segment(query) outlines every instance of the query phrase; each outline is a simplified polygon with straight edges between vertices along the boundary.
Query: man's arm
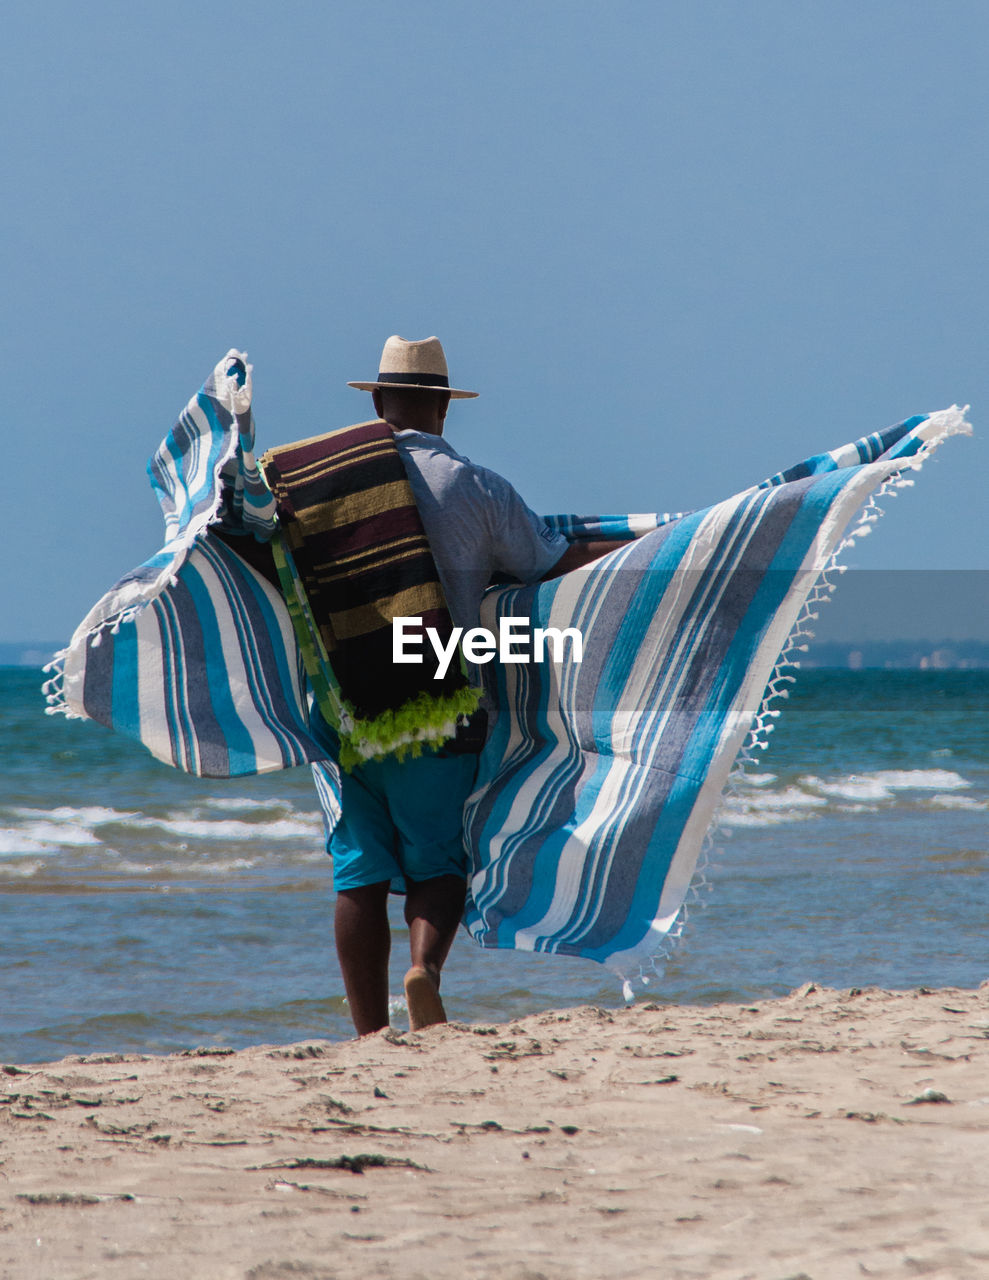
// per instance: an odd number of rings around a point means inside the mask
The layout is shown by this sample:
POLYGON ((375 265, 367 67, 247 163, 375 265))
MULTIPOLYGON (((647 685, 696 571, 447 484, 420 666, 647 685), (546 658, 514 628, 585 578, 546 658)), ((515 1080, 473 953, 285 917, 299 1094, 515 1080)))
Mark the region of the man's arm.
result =
POLYGON ((558 561, 542 576, 541 581, 547 581, 571 571, 582 567, 627 544, 625 540, 601 540, 599 541, 576 541, 570 544, 558 561))
POLYGON ((551 532, 542 518, 531 511, 511 484, 496 473, 474 466, 474 473, 481 483, 484 494, 495 503, 487 508, 492 515, 492 537, 496 575, 504 574, 524 583, 546 581, 583 566, 628 543, 624 540, 575 541, 567 546, 547 568, 543 568, 557 551, 558 544, 565 541, 562 534, 551 532))

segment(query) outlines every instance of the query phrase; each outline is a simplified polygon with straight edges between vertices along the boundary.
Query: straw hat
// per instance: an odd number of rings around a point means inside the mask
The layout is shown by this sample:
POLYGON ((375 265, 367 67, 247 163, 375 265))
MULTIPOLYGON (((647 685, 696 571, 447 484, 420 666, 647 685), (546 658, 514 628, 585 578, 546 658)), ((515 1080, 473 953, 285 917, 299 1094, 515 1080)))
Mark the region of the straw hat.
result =
POLYGON ((410 341, 394 334, 387 339, 382 352, 377 382, 348 382, 348 386, 365 391, 385 388, 449 390, 451 398, 475 398, 478 392, 450 388, 447 363, 441 342, 434 336, 421 340, 410 341))

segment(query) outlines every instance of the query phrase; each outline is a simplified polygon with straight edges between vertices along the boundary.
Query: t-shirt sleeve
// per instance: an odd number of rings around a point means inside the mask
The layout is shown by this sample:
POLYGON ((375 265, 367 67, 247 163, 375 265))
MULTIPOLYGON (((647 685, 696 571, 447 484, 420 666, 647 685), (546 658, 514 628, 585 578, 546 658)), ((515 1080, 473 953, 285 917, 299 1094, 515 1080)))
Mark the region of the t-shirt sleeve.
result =
POLYGON ((543 519, 532 511, 509 482, 495 473, 477 467, 478 478, 490 500, 490 531, 496 572, 506 574, 525 583, 537 582, 561 557, 569 544, 565 536, 550 529, 543 519))

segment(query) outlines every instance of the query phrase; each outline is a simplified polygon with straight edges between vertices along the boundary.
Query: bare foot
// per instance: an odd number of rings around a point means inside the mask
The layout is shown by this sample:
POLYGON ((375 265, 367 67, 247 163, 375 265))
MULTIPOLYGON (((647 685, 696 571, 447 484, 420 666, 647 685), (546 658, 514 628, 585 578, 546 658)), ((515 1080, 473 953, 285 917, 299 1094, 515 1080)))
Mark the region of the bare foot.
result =
POLYGON ((429 973, 423 966, 416 965, 410 968, 405 976, 404 986, 410 1021, 410 1030, 419 1030, 432 1025, 441 1024, 447 1021, 444 1008, 437 987, 429 973))

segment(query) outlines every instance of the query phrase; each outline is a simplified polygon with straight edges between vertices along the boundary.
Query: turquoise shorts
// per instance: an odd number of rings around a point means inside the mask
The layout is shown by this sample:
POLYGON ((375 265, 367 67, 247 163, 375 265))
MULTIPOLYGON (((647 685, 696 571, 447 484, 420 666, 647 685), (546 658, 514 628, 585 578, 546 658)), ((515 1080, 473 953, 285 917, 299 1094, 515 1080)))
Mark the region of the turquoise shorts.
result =
POLYGON ((339 891, 389 881, 393 892, 404 892, 407 880, 418 882, 446 875, 467 878, 468 861, 463 839, 462 821, 464 805, 473 787, 479 756, 470 754, 448 755, 430 754, 402 762, 389 758, 369 761, 342 776, 342 815, 326 847, 333 860, 333 887, 339 891))

